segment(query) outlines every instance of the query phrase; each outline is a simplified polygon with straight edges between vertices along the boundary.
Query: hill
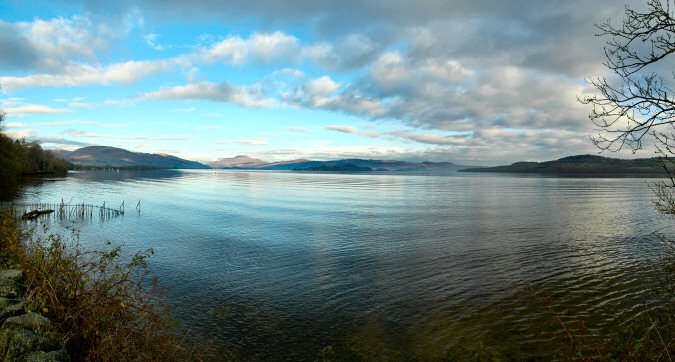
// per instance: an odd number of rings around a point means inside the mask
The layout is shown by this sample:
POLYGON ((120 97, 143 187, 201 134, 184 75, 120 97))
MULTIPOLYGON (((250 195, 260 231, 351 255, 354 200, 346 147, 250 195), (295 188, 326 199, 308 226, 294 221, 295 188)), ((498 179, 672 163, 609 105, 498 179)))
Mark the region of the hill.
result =
POLYGON ((259 159, 253 158, 246 156, 237 156, 233 158, 222 158, 216 161, 208 163, 208 166, 215 168, 254 168, 258 166, 267 164, 267 162, 259 159))
POLYGON ((605 157, 594 155, 577 155, 566 157, 556 160, 541 162, 527 162, 523 161, 514 163, 510 165, 492 167, 476 168, 470 168, 459 170, 461 172, 490 172, 523 173, 562 174, 597 175, 665 175, 663 168, 657 158, 631 159, 620 159, 605 157))
POLYGON ((368 167, 360 167, 353 164, 346 163, 341 165, 333 166, 324 165, 317 167, 310 167, 302 169, 295 169, 295 171, 309 171, 332 172, 353 172, 374 171, 368 167))
POLYGON ((200 163, 179 158, 174 156, 162 154, 139 153, 113 147, 99 146, 89 146, 71 152, 65 151, 55 151, 56 155, 77 166, 94 167, 146 168, 197 169, 208 169, 210 167, 200 163))
POLYGON ((208 164, 214 168, 237 169, 287 170, 323 169, 325 170, 330 168, 335 169, 347 165, 365 169, 371 169, 377 171, 423 171, 436 170, 440 171, 455 170, 466 168, 466 166, 457 165, 450 162, 441 162, 437 163, 429 162, 414 163, 402 161, 388 160, 348 159, 329 161, 318 161, 302 159, 269 163, 261 160, 244 156, 238 156, 234 158, 225 158, 208 164))

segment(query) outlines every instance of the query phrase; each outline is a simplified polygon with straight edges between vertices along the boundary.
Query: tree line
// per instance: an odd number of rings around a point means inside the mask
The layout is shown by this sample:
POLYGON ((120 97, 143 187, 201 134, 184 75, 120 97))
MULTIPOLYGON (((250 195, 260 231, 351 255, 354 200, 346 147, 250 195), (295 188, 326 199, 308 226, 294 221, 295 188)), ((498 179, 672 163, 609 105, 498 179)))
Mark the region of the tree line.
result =
POLYGON ((0 185, 12 185, 18 182, 22 176, 46 174, 65 175, 68 168, 68 162, 55 157, 51 152, 43 150, 41 146, 36 142, 28 142, 25 140, 14 140, 5 133, 2 124, 5 119, 5 114, 0 109, 0 185))

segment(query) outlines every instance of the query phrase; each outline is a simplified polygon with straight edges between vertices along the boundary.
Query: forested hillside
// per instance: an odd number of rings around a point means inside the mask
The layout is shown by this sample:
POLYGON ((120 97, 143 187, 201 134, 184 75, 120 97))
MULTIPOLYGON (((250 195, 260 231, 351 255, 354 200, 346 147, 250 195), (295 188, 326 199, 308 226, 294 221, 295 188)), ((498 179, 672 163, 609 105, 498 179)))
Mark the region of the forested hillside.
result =
POLYGON ((37 142, 27 142, 24 140, 14 140, 5 134, 3 126, 4 118, 4 113, 0 112, 0 185, 10 185, 16 183, 21 176, 39 174, 66 174, 68 166, 68 162, 57 158, 49 152, 42 149, 42 148, 37 142))

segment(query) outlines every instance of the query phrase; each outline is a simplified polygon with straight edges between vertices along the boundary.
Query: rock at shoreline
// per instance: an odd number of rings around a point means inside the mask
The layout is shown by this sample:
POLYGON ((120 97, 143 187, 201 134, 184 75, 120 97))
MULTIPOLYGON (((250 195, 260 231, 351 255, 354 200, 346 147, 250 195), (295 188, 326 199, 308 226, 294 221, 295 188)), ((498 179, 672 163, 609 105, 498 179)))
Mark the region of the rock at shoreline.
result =
POLYGON ((70 360, 69 355, 59 337, 52 332, 53 328, 51 321, 39 313, 34 312, 38 309, 36 303, 22 298, 25 289, 23 271, 15 269, 0 270, 0 360, 9 361, 42 361, 61 362, 70 360))
POLYGON ((23 279, 23 274, 21 270, 11 269, 0 271, 0 297, 9 298, 19 298, 22 296, 24 287, 22 283, 23 279))

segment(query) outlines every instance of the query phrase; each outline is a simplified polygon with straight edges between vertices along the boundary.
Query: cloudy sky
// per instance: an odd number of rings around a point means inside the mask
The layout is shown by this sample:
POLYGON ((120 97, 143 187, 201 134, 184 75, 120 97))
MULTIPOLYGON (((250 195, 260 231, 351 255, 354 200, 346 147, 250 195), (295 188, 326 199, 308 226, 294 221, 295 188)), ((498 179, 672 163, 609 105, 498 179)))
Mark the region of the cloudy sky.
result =
POLYGON ((588 138, 595 133, 588 117, 589 109, 576 100, 592 91, 584 79, 604 75, 602 46, 606 39, 598 38, 593 24, 623 17, 623 1, 530 1, 376 0, 372 1, 262 0, 29 1, 0 0, 0 104, 7 114, 6 129, 15 136, 38 140, 47 148, 75 149, 87 145, 110 145, 140 152, 166 153, 202 161, 244 154, 270 161, 299 158, 328 159, 352 157, 442 161, 482 165, 557 158, 573 154, 597 153, 588 138))

